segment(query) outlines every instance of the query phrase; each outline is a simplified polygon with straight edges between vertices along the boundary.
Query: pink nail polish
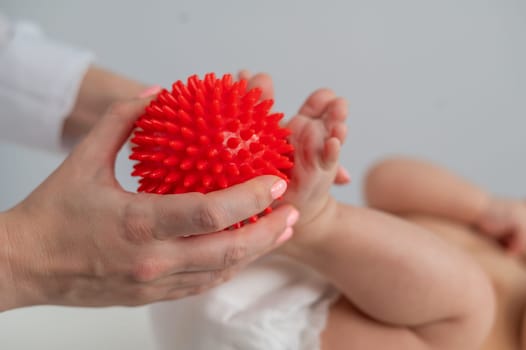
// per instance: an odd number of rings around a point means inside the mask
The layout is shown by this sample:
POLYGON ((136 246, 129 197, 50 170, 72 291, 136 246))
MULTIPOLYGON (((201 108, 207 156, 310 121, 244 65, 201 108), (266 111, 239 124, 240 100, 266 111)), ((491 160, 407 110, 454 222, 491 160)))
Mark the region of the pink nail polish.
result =
POLYGON ((297 221, 299 217, 299 213, 297 210, 293 210, 289 215, 286 222, 287 224, 287 226, 292 227, 297 221))
POLYGON ((280 180, 274 184, 271 188, 271 195, 273 199, 277 199, 277 198, 281 197, 286 190, 287 189, 287 185, 286 181, 282 180, 280 180))
POLYGON ((287 227, 281 235, 277 240, 276 242, 277 244, 281 244, 291 238, 293 234, 293 230, 291 227, 287 227))
POLYGON ((161 91, 162 87, 158 85, 155 85, 148 88, 139 94, 138 97, 141 98, 149 97, 150 96, 155 95, 161 91))

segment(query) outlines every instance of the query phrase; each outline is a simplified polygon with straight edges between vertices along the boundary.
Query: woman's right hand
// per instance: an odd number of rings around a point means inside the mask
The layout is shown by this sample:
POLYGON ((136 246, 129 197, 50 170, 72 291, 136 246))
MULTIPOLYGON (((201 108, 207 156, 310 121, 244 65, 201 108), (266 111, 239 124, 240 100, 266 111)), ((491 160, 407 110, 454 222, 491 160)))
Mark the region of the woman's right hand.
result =
POLYGON ((298 213, 292 206, 283 205, 253 224, 231 231, 220 231, 224 228, 260 212, 286 191, 286 183, 275 176, 263 176, 227 189, 207 194, 194 193, 171 195, 136 194, 124 191, 115 178, 114 165, 117 154, 131 132, 134 122, 150 100, 144 99, 114 104, 58 169, 21 203, 9 211, 0 214, 0 311, 23 306, 42 304, 88 306, 139 305, 161 300, 175 299, 202 292, 226 280, 238 269, 281 244, 289 236, 298 213))

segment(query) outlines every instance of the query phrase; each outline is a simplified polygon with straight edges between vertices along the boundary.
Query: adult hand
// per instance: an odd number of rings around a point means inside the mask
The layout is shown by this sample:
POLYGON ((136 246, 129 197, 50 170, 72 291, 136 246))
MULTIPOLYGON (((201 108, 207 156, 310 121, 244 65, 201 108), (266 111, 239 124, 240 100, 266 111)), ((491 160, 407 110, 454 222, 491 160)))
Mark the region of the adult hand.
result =
POLYGON ((66 143, 75 143, 83 136, 88 133, 95 124, 109 107, 113 103, 117 101, 129 99, 139 95, 143 91, 148 87, 145 84, 96 66, 90 66, 87 70, 80 85, 76 100, 70 114, 65 118, 62 134, 63 138, 66 143))
POLYGON ((150 99, 143 99, 114 104, 105 115, 56 171, 20 204, 0 216, 0 310, 30 305, 43 304, 89 306, 138 305, 161 300, 175 299, 202 292, 226 280, 237 269, 278 246, 290 236, 298 212, 291 206, 281 206, 255 223, 232 231, 220 231, 224 228, 262 211, 285 191, 286 183, 277 177, 263 176, 227 189, 207 194, 192 193, 173 195, 136 194, 124 191, 115 178, 114 167, 116 155, 131 132, 134 122, 150 99))

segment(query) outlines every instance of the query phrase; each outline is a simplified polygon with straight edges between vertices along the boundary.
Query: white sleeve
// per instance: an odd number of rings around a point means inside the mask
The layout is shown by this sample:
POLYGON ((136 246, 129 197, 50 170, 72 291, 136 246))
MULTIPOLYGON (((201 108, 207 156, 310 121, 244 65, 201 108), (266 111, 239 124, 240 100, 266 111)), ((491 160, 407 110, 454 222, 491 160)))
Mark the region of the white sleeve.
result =
POLYGON ((70 113, 74 105, 79 88, 86 71, 93 59, 93 55, 89 52, 62 44, 44 36, 36 25, 26 22, 9 22, 0 12, 0 140, 17 143, 48 150, 63 150, 61 139, 61 134, 65 117, 70 113))

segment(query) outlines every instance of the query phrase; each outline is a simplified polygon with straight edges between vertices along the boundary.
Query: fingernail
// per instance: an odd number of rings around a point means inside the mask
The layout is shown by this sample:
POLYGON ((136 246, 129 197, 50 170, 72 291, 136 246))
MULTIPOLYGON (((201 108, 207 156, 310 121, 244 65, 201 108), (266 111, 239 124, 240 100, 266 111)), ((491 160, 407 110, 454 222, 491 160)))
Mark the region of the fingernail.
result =
POLYGON ((287 218, 286 222, 287 226, 291 227, 292 226, 296 223, 299 217, 299 213, 297 210, 293 210, 289 215, 287 218))
POLYGON ((271 195, 273 199, 276 199, 282 196, 285 191, 286 191, 287 187, 287 182, 282 179, 278 181, 271 187, 271 195))
POLYGON ((343 167, 342 166, 340 170, 342 175, 348 180, 352 179, 351 178, 349 172, 343 167))
POLYGON ((155 95, 161 91, 162 87, 158 85, 155 85, 148 88, 139 94, 138 97, 141 98, 149 97, 150 96, 155 95))
POLYGON ((277 240, 276 243, 279 244, 280 244, 288 240, 292 237, 293 233, 293 229, 291 227, 287 227, 281 235, 277 240))

